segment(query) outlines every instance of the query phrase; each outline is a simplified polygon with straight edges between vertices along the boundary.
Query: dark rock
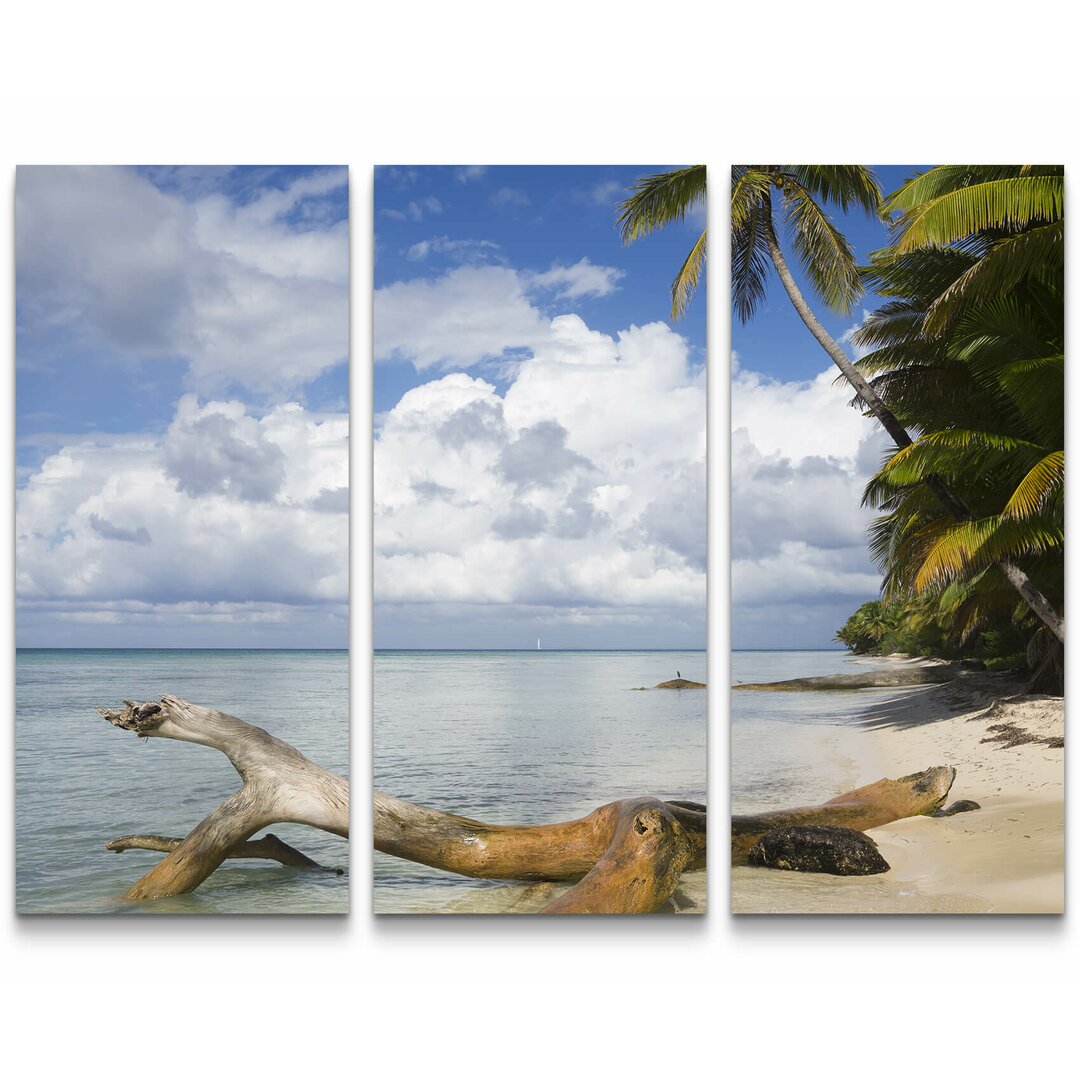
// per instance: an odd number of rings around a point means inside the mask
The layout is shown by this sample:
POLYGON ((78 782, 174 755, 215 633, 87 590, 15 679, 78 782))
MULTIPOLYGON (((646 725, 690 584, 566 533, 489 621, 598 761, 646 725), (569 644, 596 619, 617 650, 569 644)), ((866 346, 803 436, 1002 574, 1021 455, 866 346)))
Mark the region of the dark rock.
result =
POLYGON ((707 684, 685 679, 679 678, 657 683, 655 688, 672 688, 676 689, 695 688, 705 688, 707 684))
POLYGON ((805 872, 827 873, 837 875, 870 875, 886 872, 891 868, 879 853, 876 844, 870 837, 856 830, 832 826, 789 826, 767 832, 750 850, 747 857, 750 865, 805 872))
POLYGON ((983 660, 977 659, 962 659, 960 662, 960 671, 986 671, 986 666, 983 660))
POLYGON ((958 813, 968 812, 981 809, 980 804, 971 800, 959 800, 954 802, 946 808, 934 811, 930 816, 937 818, 951 816, 958 813))

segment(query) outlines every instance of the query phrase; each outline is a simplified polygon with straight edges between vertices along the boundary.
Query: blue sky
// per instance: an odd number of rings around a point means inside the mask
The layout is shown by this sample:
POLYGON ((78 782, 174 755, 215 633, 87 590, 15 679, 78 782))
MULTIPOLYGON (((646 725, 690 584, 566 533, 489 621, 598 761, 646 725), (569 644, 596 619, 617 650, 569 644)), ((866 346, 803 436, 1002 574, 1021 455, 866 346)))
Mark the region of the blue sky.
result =
MULTIPOLYGON (((670 283, 704 224, 703 209, 692 214, 685 222, 624 246, 615 223, 618 204, 638 178, 679 166, 493 166, 484 168, 463 166, 388 167, 377 169, 375 191, 375 288, 399 281, 436 278, 466 260, 463 250, 452 245, 470 241, 494 245, 467 249, 470 261, 540 271, 557 264, 574 265, 582 259, 621 271, 618 287, 602 297, 586 295, 575 298, 574 310, 594 329, 610 335, 629 325, 670 319, 670 283), (417 245, 429 244, 423 259, 417 245)), ((375 384, 375 412, 391 408, 406 390, 422 381, 422 375, 408 362, 381 366, 375 384)), ((678 330, 693 346, 697 361, 704 361, 706 316, 703 295, 678 324, 678 330)))
MULTIPOLYGON (((770 275, 766 300, 750 323, 732 322, 733 377, 732 400, 732 504, 733 586, 732 637, 734 648, 830 648, 835 631, 858 605, 877 596, 880 580, 866 553, 866 529, 873 515, 859 506, 864 485, 876 467, 888 442, 875 424, 847 405, 853 395, 845 383, 835 384, 839 372, 797 316, 775 274, 770 275)), ((855 357, 848 335, 882 299, 873 294, 865 296, 850 316, 835 315, 814 298, 787 244, 783 245, 799 284, 826 329, 855 357)), ((858 212, 830 214, 851 243, 860 263, 888 241, 886 226, 858 212)), ((871 166, 886 195, 928 166, 871 166)))
POLYGON ((348 172, 342 167, 20 167, 16 187, 17 631, 21 646, 95 646, 343 647, 347 641, 348 172))
POLYGON ((378 647, 529 647, 540 634, 550 647, 701 647, 704 643, 704 430, 705 306, 702 294, 681 323, 670 324, 670 283, 704 224, 704 206, 673 227, 624 247, 615 224, 617 206, 636 179, 674 166, 384 166, 375 172, 375 628, 378 647))

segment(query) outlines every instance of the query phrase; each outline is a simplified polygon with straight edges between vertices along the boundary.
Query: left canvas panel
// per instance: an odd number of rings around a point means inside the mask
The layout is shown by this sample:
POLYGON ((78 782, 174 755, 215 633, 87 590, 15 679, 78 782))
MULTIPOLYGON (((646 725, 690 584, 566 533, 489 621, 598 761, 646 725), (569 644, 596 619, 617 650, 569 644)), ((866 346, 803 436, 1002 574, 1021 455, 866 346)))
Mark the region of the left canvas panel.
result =
POLYGON ((348 905, 348 174, 344 166, 19 167, 16 180, 16 900, 19 913, 345 913, 348 905))

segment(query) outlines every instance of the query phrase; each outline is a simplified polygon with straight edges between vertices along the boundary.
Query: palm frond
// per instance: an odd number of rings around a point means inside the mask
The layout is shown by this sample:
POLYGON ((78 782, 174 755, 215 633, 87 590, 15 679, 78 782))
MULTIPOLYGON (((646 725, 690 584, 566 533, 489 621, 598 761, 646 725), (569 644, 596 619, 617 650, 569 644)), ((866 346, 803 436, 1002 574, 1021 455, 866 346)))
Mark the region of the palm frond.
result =
POLYGON ((671 223, 683 220, 691 209, 706 201, 706 168, 703 164, 644 177, 636 182, 631 189, 634 193, 620 204, 617 221, 624 243, 629 243, 671 223))
POLYGON ((895 224, 898 251, 906 252, 921 246, 945 247, 984 230, 1018 231, 1033 224, 1058 220, 1063 214, 1064 184, 1061 176, 1028 175, 985 181, 946 192, 906 210, 895 224))
POLYGON ((1022 522, 994 516, 954 524, 931 548, 914 578, 914 588, 919 591, 931 584, 947 581, 962 574, 975 565, 982 565, 1008 558, 1013 559, 1027 555, 1039 555, 1062 548, 1064 540, 1063 531, 1058 524, 1030 519, 1022 522))
POLYGON ((771 213, 767 207, 758 207, 749 213, 740 228, 733 230, 731 242, 732 276, 732 304, 741 322, 748 322, 765 296, 768 270, 770 261, 767 244, 767 230, 771 229, 771 213))
POLYGON ((1064 223, 1060 220, 1005 239, 993 246, 938 297, 928 309, 923 328, 928 335, 942 334, 961 309, 1004 297, 1025 278, 1034 273, 1062 267, 1064 262, 1064 223))
POLYGON ((773 183, 773 178, 762 169, 752 166, 732 166, 731 220, 731 228, 733 232, 741 228, 746 221, 749 214, 765 202, 773 183))
POLYGON ((1047 455, 1034 465, 1015 490, 1002 512, 1003 516, 1021 520, 1030 518, 1044 509, 1049 501, 1063 489, 1065 460, 1064 451, 1058 450, 1047 455))
POLYGON ((851 207, 860 207, 872 218, 881 220, 884 216, 881 190, 872 171, 865 166, 853 165, 791 165, 782 167, 782 171, 795 179, 812 197, 837 206, 842 211, 846 211, 851 207))
POLYGON ((789 177, 784 179, 783 192, 792 244, 815 291, 830 308, 842 314, 848 315, 863 291, 852 248, 814 199, 812 194, 795 179, 789 177))
POLYGON ((703 230, 672 283, 672 320, 680 320, 697 289, 700 276, 704 268, 706 259, 707 230, 703 230))

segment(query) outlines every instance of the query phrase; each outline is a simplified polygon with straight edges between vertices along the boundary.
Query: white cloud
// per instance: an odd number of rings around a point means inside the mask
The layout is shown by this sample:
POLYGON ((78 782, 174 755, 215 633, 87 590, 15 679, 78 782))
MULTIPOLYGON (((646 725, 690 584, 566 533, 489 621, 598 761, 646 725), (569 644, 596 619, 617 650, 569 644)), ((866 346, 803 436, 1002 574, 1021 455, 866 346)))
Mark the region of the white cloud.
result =
POLYGON ((488 167, 484 165, 471 165, 459 167, 454 174, 458 182, 463 183, 467 183, 479 180, 486 174, 488 167))
POLYGON ((616 181, 611 180, 599 182, 590 189, 587 194, 588 199, 594 206, 609 206, 616 202, 627 194, 626 190, 623 185, 616 181))
POLYGON ((588 296, 601 297, 613 292, 622 274, 618 269, 597 265, 584 258, 572 266, 555 266, 544 272, 524 272, 501 266, 462 266, 434 279, 413 279, 384 286, 375 292, 375 361, 411 361, 419 371, 435 366, 464 368, 520 350, 579 348, 581 335, 559 336, 559 320, 551 320, 533 301, 549 295, 562 304, 588 296))
POLYGON ((97 166, 19 168, 16 198, 18 290, 22 326, 20 364, 47 363, 60 346, 70 349, 72 341, 138 360, 187 358, 191 385, 205 393, 235 382, 264 393, 287 391, 347 358, 347 225, 342 221, 330 226, 321 219, 324 197, 347 183, 346 170, 331 169, 301 177, 285 190, 265 190, 245 205, 235 205, 217 194, 191 199, 164 193, 133 170, 97 166))
POLYGON ((526 207, 531 205, 531 201, 525 192, 511 187, 502 187, 492 194, 488 200, 490 206, 497 210, 507 210, 526 207))
POLYGON ((686 342, 663 323, 632 327, 613 338, 590 330, 577 315, 550 319, 532 355, 520 363, 514 380, 503 396, 490 383, 463 373, 450 374, 409 390, 384 418, 375 446, 375 590, 379 605, 505 605, 559 610, 575 623, 602 623, 616 612, 701 612, 704 603, 705 403, 703 373, 690 369, 686 342))
POLYGON ((432 255, 440 255, 452 261, 463 263, 476 263, 496 258, 500 248, 498 244, 489 240, 467 239, 453 239, 444 235, 415 243, 407 249, 406 256, 410 261, 423 261, 432 255))
POLYGON ((527 280, 532 288, 552 289, 556 298, 572 301, 587 297, 599 298, 608 295, 616 290, 618 281, 624 276, 622 271, 615 268, 595 265, 584 256, 579 262, 570 266, 555 265, 548 271, 529 275, 527 280))
POLYGON ((17 588, 21 610, 63 612, 117 611, 128 603, 172 610, 176 605, 241 604, 250 620, 265 604, 283 612, 291 605, 342 608, 347 598, 347 504, 339 496, 347 486, 347 416, 310 413, 294 403, 279 406, 256 418, 236 402, 199 402, 185 397, 166 436, 104 436, 64 446, 46 458, 17 496, 17 588))
POLYGON ((742 368, 734 361, 732 404, 732 576, 735 645, 746 646, 828 644, 844 613, 877 594, 880 580, 867 555, 866 531, 874 513, 860 506, 863 489, 877 462, 887 437, 848 403, 852 394, 846 383, 835 384, 836 369, 825 370, 812 380, 782 383, 742 368))
POLYGON ((467 367, 487 358, 499 356, 509 349, 533 347, 545 334, 545 321, 529 301, 517 272, 503 267, 461 267, 435 280, 419 279, 394 283, 375 291, 375 361, 396 359, 409 360, 420 370, 439 364, 467 367))

